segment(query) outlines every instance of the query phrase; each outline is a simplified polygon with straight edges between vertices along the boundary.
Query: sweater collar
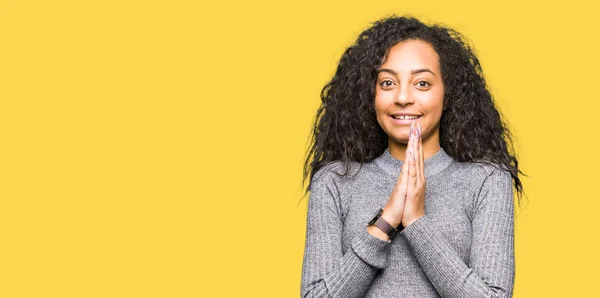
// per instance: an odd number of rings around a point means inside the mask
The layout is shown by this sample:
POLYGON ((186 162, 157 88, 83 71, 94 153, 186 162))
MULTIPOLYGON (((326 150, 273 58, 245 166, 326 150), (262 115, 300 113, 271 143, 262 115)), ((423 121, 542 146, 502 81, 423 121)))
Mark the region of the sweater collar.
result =
MULTIPOLYGON (((440 172, 448 166, 454 160, 451 156, 447 154, 442 147, 438 152, 429 158, 424 160, 424 173, 426 178, 436 174, 440 172)), ((377 165, 381 168, 387 173, 397 178, 400 174, 403 163, 403 161, 398 159, 391 155, 387 147, 384 152, 378 157, 374 160, 377 165)))

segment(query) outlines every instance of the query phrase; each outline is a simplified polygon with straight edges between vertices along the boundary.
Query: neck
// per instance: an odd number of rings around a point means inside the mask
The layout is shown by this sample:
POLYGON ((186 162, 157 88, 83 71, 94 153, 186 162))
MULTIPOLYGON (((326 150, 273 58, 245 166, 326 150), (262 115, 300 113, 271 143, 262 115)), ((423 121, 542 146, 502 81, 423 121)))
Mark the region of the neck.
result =
MULTIPOLYGON (((443 148, 440 148, 438 152, 424 159, 424 173, 426 178, 430 177, 435 174, 440 172, 453 162, 454 159, 445 152, 443 148)), ((390 154, 389 147, 384 150, 384 151, 379 157, 375 159, 375 163, 388 174, 397 179, 401 171, 402 166, 405 162, 393 156, 390 154)))

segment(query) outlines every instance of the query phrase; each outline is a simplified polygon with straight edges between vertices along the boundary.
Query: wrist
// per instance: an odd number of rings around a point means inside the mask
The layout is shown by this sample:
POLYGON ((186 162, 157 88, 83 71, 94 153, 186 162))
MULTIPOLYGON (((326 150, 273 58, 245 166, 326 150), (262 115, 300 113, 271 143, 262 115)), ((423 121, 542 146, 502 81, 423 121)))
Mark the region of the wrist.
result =
POLYGON ((384 232, 376 226, 372 225, 374 226, 369 226, 367 227, 367 231, 372 235, 382 240, 386 241, 390 240, 389 236, 384 232))
POLYGON ((390 240, 394 238, 397 233, 402 230, 402 227, 399 229, 391 224, 384 218, 382 217, 384 209, 382 207, 367 224, 370 232, 375 231, 370 227, 374 226, 379 229, 383 232, 388 236, 390 240))
POLYGON ((421 215, 410 218, 403 218, 404 221, 403 226, 406 227, 410 225, 422 217, 424 215, 421 215))
POLYGON ((384 220, 386 220, 389 224, 395 228, 398 228, 400 225, 402 221, 401 215, 394 214, 394 213, 388 210, 384 207, 381 216, 384 220))

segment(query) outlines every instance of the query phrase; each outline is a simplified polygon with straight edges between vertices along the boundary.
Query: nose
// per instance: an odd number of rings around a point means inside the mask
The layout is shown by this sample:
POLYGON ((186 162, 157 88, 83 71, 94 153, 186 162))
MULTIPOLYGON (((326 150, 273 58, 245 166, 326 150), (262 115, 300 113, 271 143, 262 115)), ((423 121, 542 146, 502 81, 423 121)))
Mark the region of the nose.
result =
POLYGON ((401 106, 405 106, 409 104, 413 104, 414 100, 409 92, 411 88, 405 87, 402 88, 398 88, 400 89, 397 95, 396 95, 394 99, 394 103, 401 106))

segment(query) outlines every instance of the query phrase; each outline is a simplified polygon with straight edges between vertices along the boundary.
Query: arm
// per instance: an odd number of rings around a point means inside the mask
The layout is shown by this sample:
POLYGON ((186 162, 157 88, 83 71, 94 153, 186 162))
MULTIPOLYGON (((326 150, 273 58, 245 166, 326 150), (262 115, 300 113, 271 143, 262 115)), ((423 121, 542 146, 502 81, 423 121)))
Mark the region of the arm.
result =
POLYGON ((442 297, 512 297, 515 271, 514 248, 514 208, 513 195, 510 175, 506 172, 495 168, 484 181, 475 205, 475 209, 472 221, 472 243, 469 268, 445 240, 431 226, 427 213, 405 228, 402 232, 411 246, 415 255, 426 274, 436 289, 442 297))
POLYGON ((339 193, 332 176, 335 173, 325 173, 321 175, 317 172, 314 177, 309 198, 307 218, 306 240, 302 271, 301 292, 301 297, 362 297, 369 287, 377 271, 386 266, 389 249, 391 242, 380 239, 368 233, 366 225, 360 231, 351 241, 351 246, 343 255, 342 250, 342 233, 343 227, 341 207, 339 193))

